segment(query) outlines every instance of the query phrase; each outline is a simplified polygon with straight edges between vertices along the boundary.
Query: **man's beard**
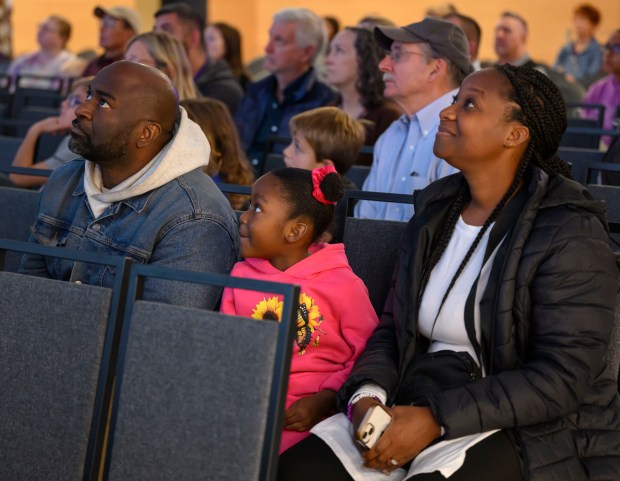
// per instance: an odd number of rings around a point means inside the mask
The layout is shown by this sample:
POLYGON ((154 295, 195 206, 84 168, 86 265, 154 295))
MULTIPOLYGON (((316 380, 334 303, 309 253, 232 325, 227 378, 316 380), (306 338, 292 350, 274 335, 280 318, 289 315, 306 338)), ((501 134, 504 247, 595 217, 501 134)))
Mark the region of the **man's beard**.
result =
POLYGON ((75 138, 71 136, 68 146, 71 151, 94 163, 104 163, 113 161, 126 155, 128 148, 128 136, 125 134, 119 134, 114 138, 103 144, 95 146, 87 135, 83 135, 75 138))

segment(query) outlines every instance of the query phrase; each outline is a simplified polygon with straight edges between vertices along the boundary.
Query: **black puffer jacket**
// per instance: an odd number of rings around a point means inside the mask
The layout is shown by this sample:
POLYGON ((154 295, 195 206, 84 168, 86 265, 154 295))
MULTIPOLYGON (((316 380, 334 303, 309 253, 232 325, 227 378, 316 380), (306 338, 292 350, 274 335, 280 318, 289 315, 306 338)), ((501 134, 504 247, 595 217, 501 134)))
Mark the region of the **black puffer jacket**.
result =
MULTIPOLYGON (((620 402, 613 373, 605 366, 617 286, 617 267, 608 244, 602 203, 594 202, 582 186, 559 176, 550 177, 536 168, 527 185, 527 199, 495 258, 491 274, 498 282, 489 282, 480 305, 482 357, 488 375, 481 381, 426 398, 437 419, 446 431, 446 439, 494 429, 510 429, 522 454, 527 479, 534 481, 620 480, 620 402)), ((429 254, 431 241, 444 221, 463 178, 457 174, 436 182, 415 195, 415 216, 409 223, 401 245, 400 260, 395 272, 393 285, 381 321, 340 392, 339 400, 342 407, 363 382, 373 381, 386 388, 389 404, 398 400, 400 381, 406 368, 418 353, 424 340, 418 338, 416 302, 423 259, 429 254)))

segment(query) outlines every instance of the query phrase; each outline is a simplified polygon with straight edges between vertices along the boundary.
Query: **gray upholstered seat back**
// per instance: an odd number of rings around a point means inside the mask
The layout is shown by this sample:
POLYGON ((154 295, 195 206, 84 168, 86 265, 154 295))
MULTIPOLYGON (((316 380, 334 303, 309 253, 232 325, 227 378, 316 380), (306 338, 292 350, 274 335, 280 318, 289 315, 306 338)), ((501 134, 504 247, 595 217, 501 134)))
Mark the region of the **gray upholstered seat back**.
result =
MULTIPOLYGON (((39 192, 30 190, 5 187, 0 187, 0 238, 4 238, 23 241, 27 240, 30 234, 30 227, 34 222, 40 195, 39 192)), ((21 257, 21 253, 11 252, 7 252, 4 270, 14 272, 18 270, 21 257)))
POLYGON ((576 148, 562 147, 557 151, 560 158, 572 165, 571 166, 572 174, 574 179, 582 184, 586 184, 588 181, 587 167, 589 163, 602 161, 604 154, 604 152, 589 148, 576 148))
POLYGON ((96 393, 101 358, 112 293, 109 289, 26 276, 7 272, 0 273, 0 480, 82 480, 96 393))
POLYGON ((259 479, 260 460, 265 432, 268 428, 267 415, 278 336, 278 323, 233 317, 213 312, 137 300, 133 309, 124 363, 108 478, 114 481, 147 480, 186 480, 249 481, 259 479))
POLYGON ((607 205, 607 214, 609 222, 620 222, 620 187, 614 186, 598 185, 588 184, 587 188, 594 198, 600 200, 604 200, 607 205))
POLYGON ((608 358, 608 363, 611 367, 613 373, 617 376, 619 393, 620 391, 620 282, 619 285, 619 290, 616 299, 616 303, 614 315, 614 323, 612 328, 608 358))
MULTIPOLYGON (((620 224, 620 187, 616 186, 598 185, 589 184, 587 187, 588 191, 590 192, 594 199, 606 201, 607 219, 610 224, 620 224)), ((620 244, 620 234, 612 232, 611 236, 615 241, 616 243, 620 244)))
POLYGON ((23 139, 20 137, 15 137, 0 135, 0 166, 7 167, 11 166, 12 161, 20 147, 23 139))
POLYGON ((345 222, 344 239, 345 251, 351 267, 355 274, 361 278, 367 286, 371 302, 377 314, 381 316, 390 287, 392 273, 397 260, 399 243, 406 226, 404 222, 364 219, 347 217, 345 222))

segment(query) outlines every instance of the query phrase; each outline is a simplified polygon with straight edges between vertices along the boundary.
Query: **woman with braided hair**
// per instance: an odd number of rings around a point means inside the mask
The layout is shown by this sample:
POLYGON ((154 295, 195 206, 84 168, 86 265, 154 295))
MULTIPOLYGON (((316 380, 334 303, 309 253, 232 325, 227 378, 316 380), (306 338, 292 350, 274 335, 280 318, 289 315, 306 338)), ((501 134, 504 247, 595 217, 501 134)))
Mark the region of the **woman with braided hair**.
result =
POLYGON ((555 155, 566 126, 565 105, 557 88, 543 73, 527 68, 504 65, 476 72, 465 79, 453 105, 443 110, 433 152, 461 171, 414 193, 415 211, 401 243, 399 262, 381 321, 337 396, 341 412, 312 428, 313 435, 281 456, 279 479, 321 480, 329 469, 329 480, 413 480, 417 481, 508 480, 620 480, 620 400, 617 390, 617 373, 606 363, 617 285, 617 266, 608 244, 604 209, 582 186, 570 179, 570 168, 555 155), (372 448, 358 450, 352 436, 369 428, 362 419, 378 405, 388 412, 392 420, 372 448), (309 464, 300 455, 312 453, 309 464))

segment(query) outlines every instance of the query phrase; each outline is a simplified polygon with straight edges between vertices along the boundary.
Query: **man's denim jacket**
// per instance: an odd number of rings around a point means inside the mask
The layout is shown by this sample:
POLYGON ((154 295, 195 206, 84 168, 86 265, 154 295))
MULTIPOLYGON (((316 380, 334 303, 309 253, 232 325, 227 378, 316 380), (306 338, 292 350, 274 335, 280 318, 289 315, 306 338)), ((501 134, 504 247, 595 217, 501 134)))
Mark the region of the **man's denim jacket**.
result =
MULTIPOLYGON (((235 216, 227 200, 208 176, 200 169, 193 170, 150 192, 110 205, 98 219, 94 219, 84 188, 84 161, 80 159, 66 164, 55 171, 42 193, 36 220, 31 229, 30 241, 44 245, 65 247, 77 250, 130 257, 136 262, 189 270, 228 273, 237 260, 239 244, 238 231, 235 216)), ((20 271, 27 274, 107 287, 111 287, 115 273, 112 267, 68 261, 32 255, 24 255, 20 271)), ((209 286, 147 279, 144 292, 145 299, 175 304, 207 308, 214 308, 221 294, 221 289, 209 286)))

